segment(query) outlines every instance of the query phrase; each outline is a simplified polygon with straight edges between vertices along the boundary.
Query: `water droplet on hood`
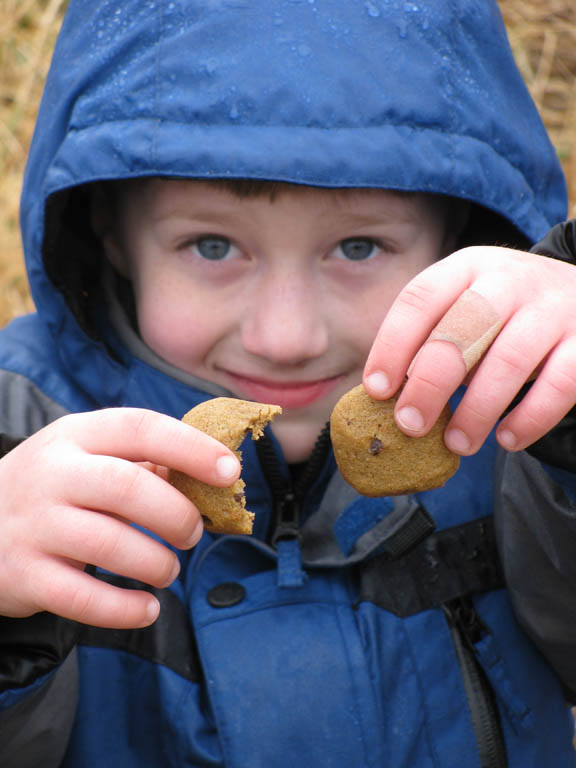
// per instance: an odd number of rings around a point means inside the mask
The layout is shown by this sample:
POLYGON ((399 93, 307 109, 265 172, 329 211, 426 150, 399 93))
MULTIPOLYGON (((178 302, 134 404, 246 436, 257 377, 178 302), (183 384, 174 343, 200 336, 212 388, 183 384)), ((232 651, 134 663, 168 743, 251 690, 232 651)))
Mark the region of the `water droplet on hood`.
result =
POLYGON ((373 18, 377 18, 380 16, 381 12, 377 5, 371 0, 365 0, 365 7, 367 12, 369 16, 373 18))
POLYGON ((405 39, 407 37, 408 29, 408 20, 404 18, 399 20, 397 24, 398 33, 401 39, 405 39))
POLYGON ((212 75, 216 72, 218 64, 218 60, 215 58, 210 58, 203 62, 202 67, 203 71, 208 75, 212 75))

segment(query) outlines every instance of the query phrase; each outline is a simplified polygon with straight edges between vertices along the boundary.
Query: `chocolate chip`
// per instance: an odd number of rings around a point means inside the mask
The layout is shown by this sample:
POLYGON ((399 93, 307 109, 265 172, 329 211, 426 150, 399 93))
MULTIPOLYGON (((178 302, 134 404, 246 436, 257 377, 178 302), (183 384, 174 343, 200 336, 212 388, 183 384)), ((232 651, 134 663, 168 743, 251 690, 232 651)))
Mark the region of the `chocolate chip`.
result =
POLYGON ((381 441, 377 438, 373 438, 370 444, 369 449, 370 454, 374 456, 378 455, 381 451, 383 446, 381 441))
POLYGON ((233 497, 235 502, 240 503, 244 500, 245 496, 243 493, 235 493, 233 497))

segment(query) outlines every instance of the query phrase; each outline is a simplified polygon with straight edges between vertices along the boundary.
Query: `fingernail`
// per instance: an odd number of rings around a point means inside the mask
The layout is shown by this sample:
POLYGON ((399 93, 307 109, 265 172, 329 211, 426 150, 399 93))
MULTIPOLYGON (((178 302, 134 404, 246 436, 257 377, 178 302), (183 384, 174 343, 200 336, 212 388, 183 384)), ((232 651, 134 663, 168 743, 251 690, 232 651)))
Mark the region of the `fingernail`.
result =
POLYGON ((381 371, 376 371, 365 378, 365 384, 370 394, 377 397, 382 397, 388 394, 390 389, 390 383, 387 375, 381 371))
POLYGON ((182 549, 190 549, 194 547, 199 541, 202 536, 204 529, 203 521, 200 519, 195 528, 193 533, 185 543, 182 549))
POLYGON ((420 353, 416 353, 418 354, 415 356, 410 364, 408 369, 406 373, 407 378, 409 378, 416 363, 418 359, 420 353))
POLYGON ((469 452, 471 444, 470 440, 466 434, 460 429, 451 429, 446 432, 445 437, 445 442, 448 448, 455 453, 461 454, 465 454, 469 452))
POLYGON ((498 432, 497 436, 499 444, 506 450, 511 451, 515 450, 517 443, 517 439, 514 433, 507 429, 503 429, 498 432))
POLYGON ((174 580, 176 579, 180 572, 180 564, 178 559, 176 558, 174 563, 170 574, 164 585, 166 587, 173 583, 174 580))
POLYGON ((147 604, 146 609, 146 619, 142 626, 148 626, 154 622, 157 618, 159 614, 160 610, 160 606, 159 602, 155 599, 150 599, 147 604))
POLYGON ((180 572, 181 568, 179 560, 176 558, 171 574, 170 579, 170 583, 172 583, 178 576, 180 572))
POLYGON ((396 415, 396 419, 399 425, 410 431, 414 431, 416 432, 421 431, 424 427, 424 419, 421 412, 413 406, 405 406, 400 409, 396 415))
POLYGON ((227 455, 219 457, 216 463, 216 471, 218 476, 224 481, 232 480, 237 476, 239 469, 239 463, 236 458, 227 455))

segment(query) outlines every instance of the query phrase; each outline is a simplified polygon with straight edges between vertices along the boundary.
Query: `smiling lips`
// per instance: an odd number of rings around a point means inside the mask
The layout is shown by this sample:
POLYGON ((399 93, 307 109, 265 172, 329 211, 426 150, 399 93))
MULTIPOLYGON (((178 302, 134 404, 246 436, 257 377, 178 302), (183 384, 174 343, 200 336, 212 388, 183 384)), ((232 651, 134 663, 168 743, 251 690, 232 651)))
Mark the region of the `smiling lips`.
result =
POLYGON ((280 406, 285 409, 295 409, 307 406, 329 393, 343 377, 339 376, 313 381, 301 382, 283 382, 245 377, 227 371, 229 377, 234 381, 235 389, 240 391, 243 395, 249 399, 280 406))

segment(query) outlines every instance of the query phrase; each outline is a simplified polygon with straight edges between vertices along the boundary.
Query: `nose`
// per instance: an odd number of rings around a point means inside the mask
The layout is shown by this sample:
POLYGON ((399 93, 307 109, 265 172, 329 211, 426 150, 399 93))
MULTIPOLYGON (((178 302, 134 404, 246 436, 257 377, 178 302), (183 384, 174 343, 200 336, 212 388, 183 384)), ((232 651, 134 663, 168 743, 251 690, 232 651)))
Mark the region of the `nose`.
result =
POLYGON ((242 327, 242 343, 246 351, 278 365, 297 365, 322 356, 328 348, 328 326, 319 288, 309 272, 287 268, 271 270, 259 280, 242 327))

